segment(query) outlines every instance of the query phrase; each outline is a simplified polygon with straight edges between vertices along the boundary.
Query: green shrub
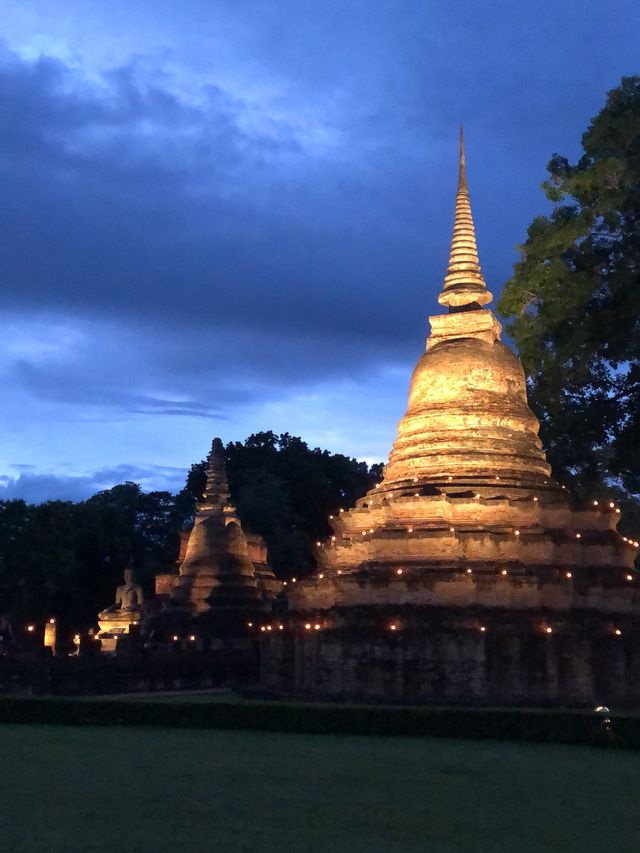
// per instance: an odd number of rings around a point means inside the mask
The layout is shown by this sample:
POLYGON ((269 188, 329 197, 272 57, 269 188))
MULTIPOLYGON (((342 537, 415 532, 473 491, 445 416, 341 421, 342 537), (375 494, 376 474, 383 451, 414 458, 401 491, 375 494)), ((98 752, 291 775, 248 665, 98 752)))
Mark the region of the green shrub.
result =
POLYGON ((265 730, 321 734, 428 736, 578 744, 640 749, 640 718, 613 715, 609 723, 594 713, 567 711, 442 708, 304 704, 281 702, 189 702, 40 698, 7 698, 0 699, 0 722, 76 725, 112 725, 265 730))

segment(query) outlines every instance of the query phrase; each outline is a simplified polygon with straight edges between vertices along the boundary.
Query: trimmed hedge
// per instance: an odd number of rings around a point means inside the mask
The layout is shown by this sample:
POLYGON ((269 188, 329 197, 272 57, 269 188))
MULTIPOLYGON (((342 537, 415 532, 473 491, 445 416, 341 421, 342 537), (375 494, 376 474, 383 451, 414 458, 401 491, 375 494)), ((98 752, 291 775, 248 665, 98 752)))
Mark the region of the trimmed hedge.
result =
POLYGON ((352 705, 326 705, 267 702, 236 703, 228 702, 188 702, 42 698, 0 698, 0 723, 38 723, 42 724, 156 726, 201 729, 240 729, 321 734, 429 736, 608 746, 640 749, 640 717, 614 715, 607 721, 594 713, 563 711, 403 707, 352 705))

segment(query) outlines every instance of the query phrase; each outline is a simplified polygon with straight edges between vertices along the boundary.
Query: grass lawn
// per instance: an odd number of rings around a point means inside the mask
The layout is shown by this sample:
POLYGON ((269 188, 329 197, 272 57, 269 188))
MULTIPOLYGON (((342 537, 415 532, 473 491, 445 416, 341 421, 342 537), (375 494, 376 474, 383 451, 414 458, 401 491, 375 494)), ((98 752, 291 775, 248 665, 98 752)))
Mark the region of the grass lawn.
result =
POLYGON ((433 739, 298 735, 235 731, 4 725, 0 727, 0 849, 5 853, 199 853, 206 851, 270 851, 279 853, 428 851, 432 853, 518 853, 590 851, 621 853, 640 851, 640 754, 581 747, 433 739))

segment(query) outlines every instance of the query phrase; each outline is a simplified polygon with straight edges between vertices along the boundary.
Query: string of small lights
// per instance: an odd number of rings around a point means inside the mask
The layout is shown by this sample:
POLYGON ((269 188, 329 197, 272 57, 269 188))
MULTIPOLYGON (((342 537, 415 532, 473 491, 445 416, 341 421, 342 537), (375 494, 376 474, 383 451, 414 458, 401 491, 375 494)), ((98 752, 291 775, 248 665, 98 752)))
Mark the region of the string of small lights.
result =
MULTIPOLYGON (((246 627, 250 629, 256 628, 263 633, 268 633, 276 630, 297 632, 302 630, 306 632, 318 632, 331 627, 319 622, 310 622, 287 624, 279 623, 275 625, 267 624, 257 626, 250 622, 246 627)), ((545 621, 532 627, 533 633, 539 633, 549 637, 561 633, 562 629, 554 626, 545 621)), ((623 636, 623 631, 620 627, 608 625, 604 627, 601 633, 619 637, 623 636)), ((393 632, 402 631, 403 627, 401 620, 394 620, 386 624, 386 630, 393 632)), ((469 626, 468 630, 477 631, 483 634, 490 632, 489 626, 482 624, 469 626)), ((180 639, 174 636, 173 640, 180 639)))

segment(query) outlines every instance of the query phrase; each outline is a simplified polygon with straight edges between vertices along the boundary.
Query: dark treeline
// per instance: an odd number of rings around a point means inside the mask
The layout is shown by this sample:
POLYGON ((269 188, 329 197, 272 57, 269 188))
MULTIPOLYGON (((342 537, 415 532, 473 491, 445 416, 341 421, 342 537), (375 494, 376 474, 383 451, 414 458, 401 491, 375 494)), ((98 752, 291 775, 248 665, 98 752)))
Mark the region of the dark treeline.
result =
MULTIPOLYGON (((136 483, 125 483, 101 492, 82 502, 52 501, 32 506, 21 500, 0 501, 0 614, 7 614, 16 624, 55 616, 63 627, 86 628, 95 625, 97 612, 111 602, 125 566, 130 562, 143 586, 152 593, 154 573, 175 566, 178 550, 178 531, 192 525, 197 499, 203 491, 206 462, 192 465, 185 488, 176 495, 163 491, 144 493, 136 483)), ((329 534, 328 515, 350 505, 379 479, 382 468, 310 447, 298 437, 263 432, 226 447, 231 495, 246 528, 265 537, 273 567, 280 576, 308 573, 314 567, 313 542, 329 534)))

